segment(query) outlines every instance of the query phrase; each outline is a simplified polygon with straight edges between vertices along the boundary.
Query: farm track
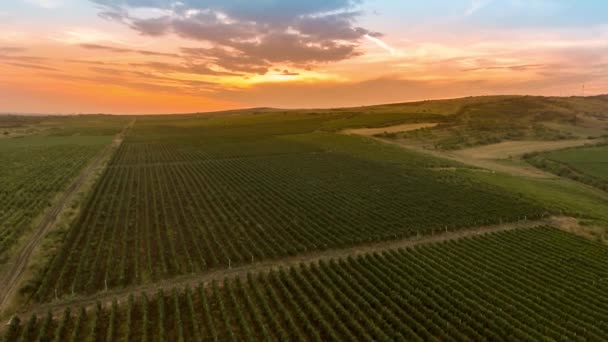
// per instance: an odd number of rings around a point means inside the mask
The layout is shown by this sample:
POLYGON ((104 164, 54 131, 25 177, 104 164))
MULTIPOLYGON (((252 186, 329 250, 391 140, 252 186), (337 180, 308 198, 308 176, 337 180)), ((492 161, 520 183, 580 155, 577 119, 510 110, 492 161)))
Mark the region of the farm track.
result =
POLYGON ((195 287, 201 284, 207 285, 213 281, 220 281, 227 277, 240 277, 245 280, 247 274, 265 272, 283 267, 289 267, 303 263, 307 264, 334 259, 342 259, 369 253, 380 252, 426 244, 477 236, 490 233, 508 231, 518 229, 528 229, 542 225, 548 225, 568 231, 573 227, 578 225, 577 220, 569 217, 559 217, 555 216, 540 220, 530 220, 445 232, 427 236, 387 241, 376 243, 356 246, 349 248, 320 251, 272 260, 262 261, 227 269, 218 269, 206 273, 181 276, 152 283, 101 292, 87 296, 77 296, 62 300, 30 306, 15 313, 23 319, 34 313, 38 315, 44 315, 47 311, 51 311, 53 315, 59 317, 66 307, 93 307, 98 302, 105 306, 110 304, 115 298, 118 303, 125 302, 130 295, 138 295, 145 293, 151 296, 161 289, 168 290, 178 287, 195 287))
POLYGON ((91 177, 95 171, 102 167, 104 160, 109 161, 112 152, 116 150, 122 142, 127 132, 135 122, 133 121, 128 124, 114 139, 110 144, 103 148, 72 182, 59 198, 47 211, 34 230, 28 242, 20 250, 15 253, 16 257, 12 258, 5 272, 0 277, 0 315, 9 307, 16 292, 18 290, 30 260, 48 232, 51 231, 60 215, 68 204, 71 203, 82 187, 91 177))

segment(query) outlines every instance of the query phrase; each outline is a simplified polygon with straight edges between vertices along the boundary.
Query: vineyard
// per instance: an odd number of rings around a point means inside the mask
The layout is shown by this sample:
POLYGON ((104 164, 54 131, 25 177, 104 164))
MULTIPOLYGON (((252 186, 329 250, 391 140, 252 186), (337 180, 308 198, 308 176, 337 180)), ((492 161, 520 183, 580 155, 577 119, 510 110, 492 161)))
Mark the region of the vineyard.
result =
POLYGON ((67 309, 62 315, 32 316, 23 320, 13 319, 6 331, 5 341, 33 341, 37 340, 76 341, 150 340, 167 341, 320 340, 436 340, 502 340, 506 337, 516 340, 604 340, 608 337, 608 303, 603 299, 608 288, 608 247, 549 227, 539 227, 498 233, 326 262, 309 264, 215 282, 195 287, 130 297, 121 302, 99 303, 96 307, 67 309))
POLYGON ((7 252, 30 227, 37 217, 48 207, 55 196, 60 193, 97 152, 111 141, 111 137, 41 137, 34 136, 15 139, 0 140, 0 264, 8 257, 7 252))
POLYGON ((90 197, 80 217, 67 236, 60 251, 34 281, 30 295, 36 301, 46 301, 81 293, 92 293, 106 289, 144 283, 174 276, 331 248, 348 247, 358 244, 518 220, 539 218, 545 211, 532 202, 465 179, 456 174, 429 170, 448 162, 394 148, 383 148, 367 139, 332 134, 276 135, 277 127, 292 127, 280 121, 265 130, 259 124, 214 126, 209 132, 204 128, 177 127, 179 123, 154 118, 149 121, 139 120, 118 151, 90 197))

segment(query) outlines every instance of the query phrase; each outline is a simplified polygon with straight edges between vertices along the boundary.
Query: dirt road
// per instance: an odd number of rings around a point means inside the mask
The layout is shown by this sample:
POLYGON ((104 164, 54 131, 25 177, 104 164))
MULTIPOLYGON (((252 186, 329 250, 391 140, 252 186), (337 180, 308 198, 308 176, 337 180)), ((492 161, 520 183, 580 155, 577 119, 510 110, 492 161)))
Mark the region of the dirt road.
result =
POLYGON ((561 228, 566 225, 570 227, 578 222, 574 219, 563 217, 551 217, 541 220, 516 222, 499 225, 487 226, 448 232, 442 231, 433 235, 381 242, 342 249, 335 249, 313 252, 296 256, 274 260, 261 261, 226 269, 219 269, 200 274, 195 274, 182 276, 147 284, 120 289, 116 289, 87 296, 78 296, 22 309, 16 314, 22 318, 26 318, 33 313, 43 315, 49 310, 56 316, 61 315, 66 307, 92 307, 98 301, 107 306, 115 299, 120 303, 126 301, 131 294, 138 295, 145 293, 153 296, 159 289, 170 290, 177 287, 181 288, 187 286, 194 287, 200 284, 207 284, 214 280, 220 281, 227 277, 246 277, 248 273, 255 273, 264 272, 283 267, 288 267, 304 263, 312 263, 324 260, 343 258, 364 254, 444 241, 458 239, 490 233, 520 229, 526 229, 542 225, 549 225, 561 228))
POLYGON ((35 228, 33 233, 28 241, 13 257, 5 271, 0 277, 0 314, 4 312, 10 305, 23 279, 24 274, 32 257, 48 232, 52 230, 61 214, 64 210, 75 198, 84 184, 93 177, 95 171, 104 166, 103 163, 108 160, 111 155, 121 143, 129 129, 134 124, 134 120, 126 126, 114 139, 112 143, 103 148, 83 170, 47 211, 41 221, 35 228))
POLYGON ((376 128, 367 128, 347 129, 341 132, 347 134, 372 135, 384 133, 405 132, 411 131, 423 128, 429 128, 434 127, 438 125, 438 123, 411 123, 409 124, 404 124, 392 126, 376 128))
POLYGON ((464 157, 469 157, 477 159, 506 159, 520 157, 529 152, 541 152, 579 146, 593 143, 593 140, 585 139, 573 139, 569 140, 547 141, 506 141, 494 144, 487 145, 463 149, 454 152, 464 157))

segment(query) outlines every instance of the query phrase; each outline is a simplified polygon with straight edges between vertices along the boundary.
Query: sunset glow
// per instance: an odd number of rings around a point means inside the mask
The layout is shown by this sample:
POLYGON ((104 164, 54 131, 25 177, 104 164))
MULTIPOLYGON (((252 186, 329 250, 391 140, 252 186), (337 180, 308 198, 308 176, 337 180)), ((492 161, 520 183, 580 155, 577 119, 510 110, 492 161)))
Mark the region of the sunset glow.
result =
POLYGON ((385 0, 220 1, 212 0, 17 0, 0 2, 0 112, 57 113, 161 113, 192 112, 262 106, 287 108, 353 106, 402 101, 493 94, 573 95, 608 93, 608 5, 603 1, 529 0, 487 0, 425 1, 423 6, 417 2, 385 0))

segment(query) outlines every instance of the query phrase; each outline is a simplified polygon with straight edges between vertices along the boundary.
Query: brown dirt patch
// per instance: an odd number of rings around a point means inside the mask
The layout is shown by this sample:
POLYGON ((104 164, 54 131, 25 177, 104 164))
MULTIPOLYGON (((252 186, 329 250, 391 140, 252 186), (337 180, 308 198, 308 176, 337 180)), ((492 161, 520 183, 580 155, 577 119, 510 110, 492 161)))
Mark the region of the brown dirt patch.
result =
POLYGON ((513 157, 520 157, 526 153, 547 151, 583 145, 593 142, 591 140, 583 139, 578 139, 576 140, 544 141, 507 141, 495 144, 488 145, 464 149, 452 152, 453 153, 467 158, 482 159, 507 159, 513 157))
POLYGON ((404 132, 411 131, 423 128, 430 128, 434 127, 438 125, 437 123, 412 123, 408 124, 404 124, 392 126, 376 128, 368 128, 348 129, 341 132, 347 134, 370 135, 380 134, 385 133, 389 133, 404 132))

